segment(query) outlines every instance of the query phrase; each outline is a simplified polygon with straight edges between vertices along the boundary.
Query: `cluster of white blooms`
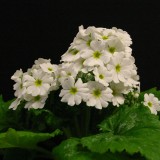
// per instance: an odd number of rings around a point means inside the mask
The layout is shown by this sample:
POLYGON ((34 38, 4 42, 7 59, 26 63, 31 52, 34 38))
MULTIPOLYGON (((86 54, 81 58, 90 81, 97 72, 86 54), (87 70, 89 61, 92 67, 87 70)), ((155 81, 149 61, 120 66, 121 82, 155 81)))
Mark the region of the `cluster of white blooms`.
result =
POLYGON ((143 104, 149 108, 152 114, 153 114, 157 115, 157 111, 160 111, 160 102, 158 98, 156 97, 155 96, 155 95, 151 93, 149 94, 146 93, 144 96, 144 100, 143 104))
POLYGON ((58 85, 56 76, 57 74, 58 66, 56 65, 51 64, 50 59, 46 59, 40 58, 39 59, 35 61, 35 63, 27 72, 23 72, 22 69, 16 71, 14 75, 10 78, 15 81, 14 88, 15 92, 15 96, 17 97, 15 101, 13 101, 9 108, 11 108, 15 110, 20 103, 20 102, 25 101, 25 108, 29 109, 32 108, 36 109, 41 108, 43 108, 50 92, 50 91, 58 89, 59 86, 58 85))
POLYGON ((135 60, 132 54, 132 50, 130 47, 132 41, 129 34, 125 31, 113 27, 112 29, 102 28, 97 28, 93 26, 84 29, 83 26, 79 26, 79 31, 73 41, 70 45, 68 50, 62 55, 61 60, 61 64, 57 65, 50 64, 50 60, 40 58, 36 61, 32 68, 27 70, 24 74, 21 69, 16 72, 11 78, 16 82, 14 86, 15 94, 17 98, 11 105, 10 108, 16 109, 20 102, 24 100, 26 101, 25 108, 36 108, 43 108, 50 91, 55 90, 59 87, 60 89, 60 93, 61 101, 67 103, 71 106, 78 105, 82 102, 85 102, 87 106, 92 106, 98 109, 106 108, 110 103, 115 106, 118 106, 124 103, 125 99, 125 95, 130 92, 139 91, 139 77, 137 74, 137 68, 135 64, 135 60))
POLYGON ((139 77, 137 74, 137 68, 135 65, 135 60, 132 54, 132 50, 130 47, 132 41, 128 33, 120 29, 114 28, 110 29, 104 28, 97 28, 93 26, 84 29, 83 26, 79 26, 79 31, 73 41, 70 45, 69 49, 62 55, 61 60, 62 63, 60 67, 59 80, 62 86, 62 89, 60 95, 62 102, 66 102, 71 106, 80 104, 82 101, 86 102, 87 106, 95 106, 98 110, 108 106, 110 101, 114 106, 118 106, 124 103, 125 99, 125 95, 135 90, 139 90, 139 77))

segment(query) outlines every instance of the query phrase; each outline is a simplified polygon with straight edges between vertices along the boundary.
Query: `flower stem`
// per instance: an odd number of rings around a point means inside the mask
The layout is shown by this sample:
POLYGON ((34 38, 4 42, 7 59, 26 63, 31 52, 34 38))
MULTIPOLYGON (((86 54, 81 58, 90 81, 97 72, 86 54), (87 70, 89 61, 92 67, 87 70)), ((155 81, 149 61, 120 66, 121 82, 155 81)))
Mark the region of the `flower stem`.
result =
POLYGON ((35 150, 43 154, 38 156, 43 157, 50 159, 53 159, 53 156, 51 152, 45 149, 40 147, 36 147, 35 150))
POLYGON ((75 126, 76 136, 81 137, 81 135, 82 137, 80 128, 79 124, 78 117, 76 116, 74 116, 74 124, 75 126))
POLYGON ((89 132, 90 125, 91 111, 89 107, 85 107, 84 118, 84 136, 88 136, 89 132))
POLYGON ((68 138, 72 137, 71 130, 68 128, 63 127, 62 129, 67 138, 68 138))

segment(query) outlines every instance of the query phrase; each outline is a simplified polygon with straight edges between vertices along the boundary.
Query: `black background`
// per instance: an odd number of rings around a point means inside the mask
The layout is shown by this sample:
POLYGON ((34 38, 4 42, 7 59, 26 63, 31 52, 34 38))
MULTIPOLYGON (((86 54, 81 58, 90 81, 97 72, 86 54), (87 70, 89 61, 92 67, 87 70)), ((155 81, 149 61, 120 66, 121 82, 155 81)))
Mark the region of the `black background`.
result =
POLYGON ((2 94, 5 100, 14 98, 13 84, 15 83, 10 78, 16 70, 21 68, 25 71, 32 66, 35 60, 39 58, 50 58, 52 63, 58 64, 61 56, 68 48, 78 31, 78 26, 83 25, 86 29, 88 26, 103 27, 109 28, 114 27, 120 28, 126 31, 130 34, 133 41, 132 50, 133 48, 133 55, 136 60, 136 65, 138 68, 138 73, 140 76, 141 90, 145 90, 154 87, 160 88, 160 62, 159 58, 160 50, 160 7, 157 1, 135 0, 120 0, 88 1, 71 1, 63 0, 59 1, 51 0, 53 1, 45 0, 14 0, 10 1, 2 0, 0 2, 0 48, 0 94, 2 94))

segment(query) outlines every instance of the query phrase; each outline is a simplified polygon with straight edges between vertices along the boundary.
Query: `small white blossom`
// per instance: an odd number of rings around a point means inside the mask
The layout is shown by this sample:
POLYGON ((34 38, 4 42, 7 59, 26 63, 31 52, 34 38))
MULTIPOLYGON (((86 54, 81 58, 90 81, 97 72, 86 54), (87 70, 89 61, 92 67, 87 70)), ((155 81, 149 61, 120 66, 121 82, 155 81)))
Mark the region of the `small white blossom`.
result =
POLYGON ((110 83, 112 79, 112 74, 108 71, 106 67, 97 67, 99 68, 96 67, 93 72, 95 76, 95 80, 100 83, 104 85, 104 86, 108 86, 109 85, 109 81, 110 83))
POLYGON ((35 109, 40 109, 44 107, 45 103, 45 102, 48 97, 47 95, 43 96, 38 95, 34 97, 30 95, 27 95, 25 98, 26 101, 27 99, 27 102, 24 107, 25 108, 29 109, 28 110, 32 108, 35 109))
POLYGON ((118 53, 113 57, 112 58, 112 59, 110 63, 110 64, 107 65, 108 70, 112 72, 113 80, 113 82, 117 83, 121 82, 125 82, 127 81, 130 76, 131 78, 131 72, 133 68, 131 61, 129 58, 124 58, 124 55, 119 53, 118 53))
POLYGON ((79 78, 75 83, 75 79, 72 77, 68 77, 68 79, 64 81, 63 80, 62 87, 63 89, 61 91, 59 96, 62 97, 61 101, 63 102, 67 102, 69 106, 74 106, 75 104, 78 105, 85 99, 88 94, 87 92, 88 92, 87 84, 82 82, 83 81, 79 78))
POLYGON ((149 94, 146 93, 144 96, 144 100, 143 104, 149 108, 152 114, 153 114, 157 115, 157 111, 160 111, 160 102, 158 98, 156 97, 155 96, 155 95, 151 93, 149 94))
POLYGON ((124 46, 119 39, 115 38, 110 40, 106 43, 106 47, 109 54, 110 52, 110 56, 117 52, 121 52, 125 51, 125 50, 124 46))
POLYGON ((44 64, 40 64, 40 66, 44 72, 51 74, 52 73, 56 72, 58 67, 57 65, 54 65, 50 63, 42 63, 44 64))
POLYGON ((52 77, 46 73, 46 74, 40 70, 38 70, 34 69, 32 72, 32 76, 30 75, 25 75, 24 78, 24 87, 26 87, 26 91, 27 93, 33 95, 31 96, 44 95, 48 94, 48 92, 50 88, 51 84, 53 81, 53 77, 52 77))
POLYGON ((83 51, 82 55, 81 57, 85 59, 84 63, 82 63, 86 66, 104 66, 104 64, 108 63, 110 59, 109 54, 107 54, 104 48, 105 48, 104 44, 100 41, 95 40, 91 42, 91 49, 90 49, 83 51))
POLYGON ((112 91, 110 88, 106 87, 103 85, 97 82, 88 82, 89 89, 90 93, 89 92, 88 98, 86 102, 87 106, 93 106, 98 109, 106 108, 109 104, 109 101, 110 103, 112 96, 113 98, 112 91))
POLYGON ((113 96, 111 100, 113 104, 113 105, 118 107, 120 105, 124 104, 125 98, 124 97, 124 93, 127 91, 125 90, 126 88, 123 83, 119 83, 117 84, 112 82, 111 84, 110 82, 110 88, 111 88, 113 92, 112 91, 113 96))

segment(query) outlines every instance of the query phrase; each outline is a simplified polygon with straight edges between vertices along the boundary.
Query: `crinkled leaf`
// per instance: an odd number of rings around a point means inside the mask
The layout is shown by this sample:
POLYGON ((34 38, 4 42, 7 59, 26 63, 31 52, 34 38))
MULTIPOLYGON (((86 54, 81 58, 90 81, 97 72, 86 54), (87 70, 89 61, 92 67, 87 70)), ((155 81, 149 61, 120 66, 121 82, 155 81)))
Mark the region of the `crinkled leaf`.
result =
POLYGON ((118 151, 119 152, 125 151, 130 154, 138 153, 138 152, 149 160, 159 160, 160 154, 160 121, 158 120, 158 116, 152 115, 147 107, 141 105, 139 106, 133 106, 129 107, 125 106, 121 107, 118 112, 113 115, 105 120, 99 125, 100 129, 103 133, 102 133, 88 137, 82 138, 82 142, 83 146, 85 146, 90 150, 94 152, 100 153, 104 153, 108 151, 109 150, 114 153, 114 152, 118 151))
POLYGON ((58 160, 107 160, 105 159, 111 160, 143 160, 137 156, 136 159, 133 158, 128 156, 127 154, 121 153, 123 154, 116 153, 112 153, 108 152, 103 154, 92 152, 88 150, 85 148, 83 148, 81 144, 79 139, 75 138, 71 138, 71 139, 66 140, 61 143, 60 145, 53 149, 53 156, 58 160))
POLYGON ((11 101, 4 102, 2 96, 0 96, 0 130, 4 130, 3 129, 8 127, 8 113, 9 109, 8 108, 11 103, 11 101))
POLYGON ((12 100, 10 100, 6 102, 4 102, 2 96, 0 96, 0 132, 4 132, 8 130, 8 128, 23 129, 24 127, 24 123, 23 125, 24 118, 23 114, 21 110, 22 110, 22 106, 18 107, 18 109, 17 110, 13 110, 9 109, 10 104, 11 104, 14 99, 12 100))
POLYGON ((29 120, 29 129, 33 130, 34 131, 52 131, 60 127, 61 121, 61 119, 55 116, 51 111, 44 109, 30 109, 32 110, 28 111, 28 114, 30 114, 29 118, 28 122, 29 120))
POLYGON ((17 131, 13 129, 10 128, 7 132, 3 133, 0 133, 0 148, 32 148, 36 147, 37 143, 44 141, 48 139, 52 138, 61 133, 61 131, 60 130, 56 130, 52 133, 38 133, 27 131, 17 131))

